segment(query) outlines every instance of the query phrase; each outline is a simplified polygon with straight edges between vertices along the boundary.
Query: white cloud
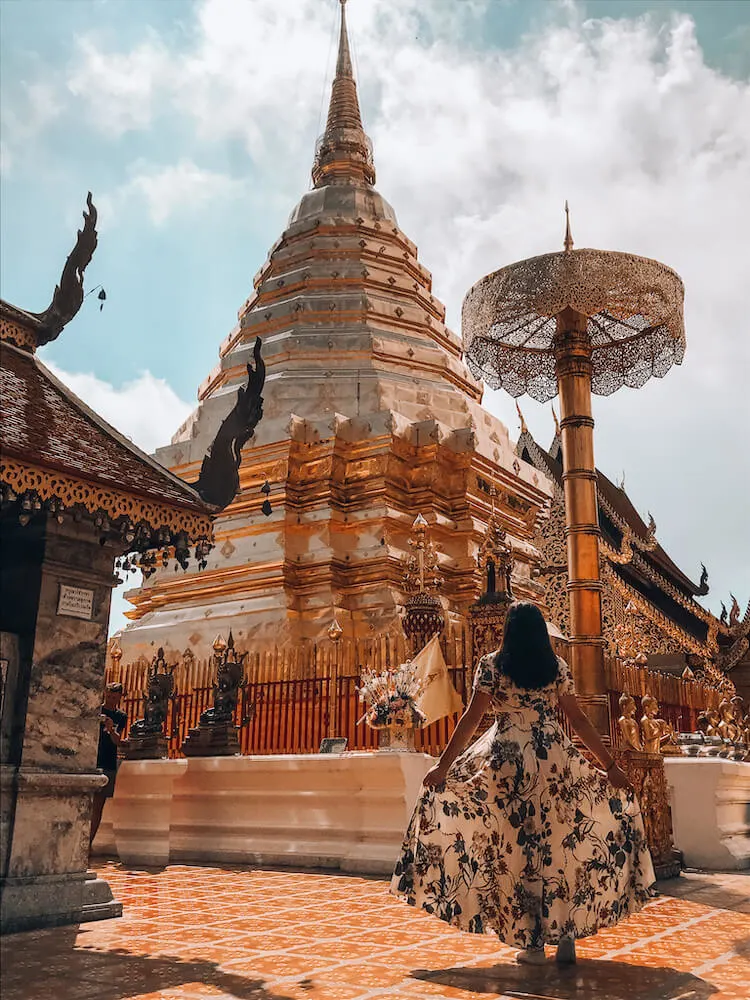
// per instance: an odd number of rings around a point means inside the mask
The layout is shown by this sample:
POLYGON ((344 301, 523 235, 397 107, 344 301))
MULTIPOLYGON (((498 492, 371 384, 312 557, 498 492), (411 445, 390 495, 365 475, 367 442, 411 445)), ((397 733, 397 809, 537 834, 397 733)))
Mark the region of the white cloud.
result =
POLYGON ((130 130, 142 129, 150 123, 155 97, 163 98, 164 88, 169 88, 170 82, 167 72, 168 54, 154 35, 128 53, 101 52, 92 36, 78 39, 78 51, 66 85, 70 93, 88 105, 94 122, 106 134, 117 137, 130 130))
MULTIPOLYGON (((423 262, 434 271, 436 290, 457 325, 462 295, 477 278, 505 263, 561 246, 563 200, 570 199, 576 245, 622 249, 658 258, 676 269, 686 281, 687 358, 684 367, 635 394, 626 390, 596 406, 599 465, 614 476, 622 467, 637 505, 653 509, 666 546, 689 573, 705 558, 718 590, 749 588, 750 542, 744 508, 749 489, 745 434, 750 418, 747 373, 750 368, 750 339, 746 332, 747 234, 750 229, 750 87, 706 66, 689 17, 584 20, 573 4, 549 5, 549 20, 536 26, 513 50, 470 45, 471 28, 488 5, 416 0, 382 0, 349 5, 365 120, 374 142, 379 189, 396 207, 403 229, 420 243, 423 262)), ((206 150, 223 139, 241 139, 254 163, 253 184, 269 198, 293 200, 302 193, 320 119, 325 54, 331 64, 334 3, 203 0, 188 50, 171 48, 154 36, 130 51, 103 53, 88 39, 71 85, 105 126, 150 128, 162 113, 188 121, 206 150)), ((139 189, 156 214, 171 188, 153 177, 139 189)), ((543 441, 552 420, 529 402, 527 419, 543 441)), ((499 395, 487 402, 515 428, 513 403, 499 395)))
POLYGON ((245 183, 220 173, 200 168, 189 159, 184 158, 174 165, 158 166, 138 161, 131 167, 132 175, 130 180, 110 194, 102 195, 99 200, 102 216, 111 219, 123 213, 132 211, 134 204, 140 202, 144 205, 151 220, 156 226, 162 226, 176 214, 182 215, 199 210, 206 205, 215 204, 217 200, 231 198, 242 199, 245 183))
POLYGON ((2 141, 0 145, 0 173, 7 175, 12 169, 17 155, 62 114, 65 106, 53 81, 39 79, 32 82, 20 81, 14 84, 3 87, 1 116, 2 120, 2 141))
POLYGON ((143 450, 150 453, 170 439, 174 431, 186 418, 192 410, 191 405, 180 399, 166 381, 155 377, 147 371, 140 375, 138 379, 124 384, 119 388, 89 373, 70 373, 45 360, 45 364, 52 372, 90 407, 143 450))

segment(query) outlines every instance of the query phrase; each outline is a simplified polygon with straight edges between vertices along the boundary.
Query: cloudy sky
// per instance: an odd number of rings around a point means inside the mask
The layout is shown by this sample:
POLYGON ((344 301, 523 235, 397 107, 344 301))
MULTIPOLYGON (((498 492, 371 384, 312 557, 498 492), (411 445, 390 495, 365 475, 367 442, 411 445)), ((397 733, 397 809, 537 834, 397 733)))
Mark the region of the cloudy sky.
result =
MULTIPOLYGON (((597 463, 616 482, 622 478, 639 511, 653 511, 662 543, 689 576, 699 577, 701 560, 710 568, 712 609, 733 590, 743 604, 750 596, 750 460, 748 454, 750 347, 747 298, 750 276, 750 2, 735 0, 351 0, 349 18, 366 128, 374 143, 379 190, 393 203, 404 231, 415 240, 456 330, 463 296, 473 282, 498 266, 561 246, 564 199, 570 200, 576 245, 625 250, 657 258, 678 270, 686 284, 686 362, 661 381, 595 401, 597 463)), ((46 306, 78 227, 87 189, 99 208, 99 247, 86 275, 87 289, 103 284, 108 296, 103 313, 92 295, 73 324, 41 355, 76 392, 147 450, 166 442, 193 406, 196 388, 210 369, 260 266, 308 182, 314 142, 322 130, 335 53, 336 1, 329 0, 0 0, 2 296, 34 311, 46 306)), ((543 444, 552 436, 550 408, 521 400, 529 426, 543 444)), ((487 392, 485 403, 517 432, 514 404, 508 396, 487 392)))

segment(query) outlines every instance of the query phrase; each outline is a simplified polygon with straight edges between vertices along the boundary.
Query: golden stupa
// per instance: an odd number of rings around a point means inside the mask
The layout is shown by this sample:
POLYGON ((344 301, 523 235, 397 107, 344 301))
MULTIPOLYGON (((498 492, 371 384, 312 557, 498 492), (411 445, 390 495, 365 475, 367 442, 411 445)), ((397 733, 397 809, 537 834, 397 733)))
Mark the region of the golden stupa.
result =
POLYGON ((394 210, 376 190, 372 146, 363 129, 342 1, 338 56, 325 132, 316 144, 311 189, 303 196, 254 281, 254 291, 240 310, 238 323, 220 347, 220 362, 200 387, 197 408, 156 458, 184 479, 196 480, 204 452, 234 401, 258 336, 266 367, 263 419, 242 454, 240 495, 215 521, 215 545, 202 572, 159 570, 129 595, 132 621, 119 637, 127 661, 149 653, 153 644, 208 657, 216 631, 232 631, 239 642, 282 642, 322 636, 334 619, 348 636, 361 636, 393 628, 404 601, 403 567, 411 526, 420 512, 428 522, 442 577, 441 598, 448 621, 465 617, 478 592, 476 555, 493 506, 513 548, 515 595, 543 601, 543 592, 532 575, 539 555, 532 541, 537 524, 546 514, 551 488, 547 478, 516 456, 505 425, 481 407, 483 389, 463 365, 460 338, 445 326, 445 308, 432 292, 431 275, 419 261, 415 244, 400 230, 394 210))

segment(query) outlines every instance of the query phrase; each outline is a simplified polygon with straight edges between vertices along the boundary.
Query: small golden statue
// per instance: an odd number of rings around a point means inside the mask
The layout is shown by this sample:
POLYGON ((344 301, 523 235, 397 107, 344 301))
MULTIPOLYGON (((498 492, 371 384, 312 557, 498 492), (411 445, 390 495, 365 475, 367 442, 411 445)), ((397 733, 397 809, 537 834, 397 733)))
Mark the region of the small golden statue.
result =
POLYGON ((735 720, 732 704, 728 699, 724 699, 719 706, 719 712, 721 719, 718 724, 718 735, 724 739, 733 742, 739 741, 740 730, 735 720))
POLYGON ((744 729, 745 729, 743 717, 744 713, 744 701, 741 696, 735 695, 730 700, 732 707, 734 719, 736 725, 738 729, 738 740, 742 742, 746 742, 744 729))
POLYGON ((719 736, 718 725, 719 727, 719 715, 716 709, 712 708, 707 710, 708 725, 706 731, 706 736, 719 736))
POLYGON ((639 728, 635 718, 636 706, 634 699, 628 693, 623 693, 619 700, 620 709, 622 714, 618 720, 618 725, 622 738, 623 747, 641 752, 643 748, 641 744, 639 728))
POLYGON ((641 728, 643 747, 647 753, 660 753, 664 755, 681 755, 681 751, 677 743, 674 731, 670 724, 665 720, 658 717, 659 706, 657 700, 648 694, 642 698, 642 706, 644 714, 641 720, 641 728))
POLYGON ((750 709, 745 716, 742 723, 743 729, 743 740, 746 745, 750 748, 750 709))

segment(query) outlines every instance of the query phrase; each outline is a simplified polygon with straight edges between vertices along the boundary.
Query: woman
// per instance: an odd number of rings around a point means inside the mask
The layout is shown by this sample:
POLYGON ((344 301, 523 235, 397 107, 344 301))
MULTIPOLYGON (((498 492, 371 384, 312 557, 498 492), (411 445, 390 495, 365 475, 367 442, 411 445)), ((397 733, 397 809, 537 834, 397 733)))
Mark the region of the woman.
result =
POLYGON ((520 602, 511 605, 506 619, 502 649, 479 660, 472 697, 438 763, 428 772, 393 877, 391 892, 469 933, 495 932, 504 943, 522 948, 516 959, 532 964, 545 962, 544 944, 557 944, 557 961, 575 962, 575 939, 591 935, 641 908, 655 879, 639 810, 625 773, 619 768, 577 702, 568 666, 552 650, 543 615, 533 604, 520 602), (558 705, 603 769, 599 772, 576 750, 557 720, 558 705), (496 715, 494 726, 465 751, 475 729, 489 709, 496 715))

